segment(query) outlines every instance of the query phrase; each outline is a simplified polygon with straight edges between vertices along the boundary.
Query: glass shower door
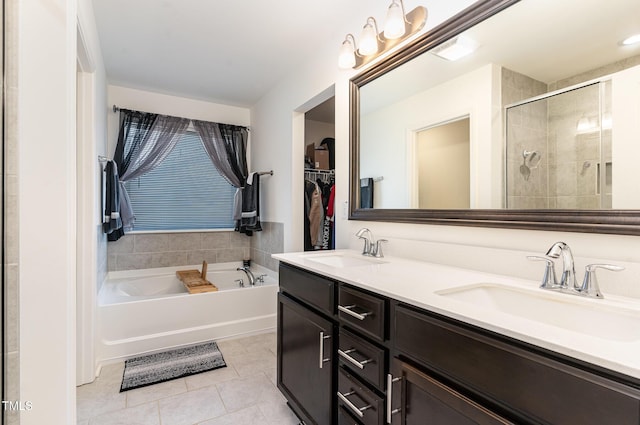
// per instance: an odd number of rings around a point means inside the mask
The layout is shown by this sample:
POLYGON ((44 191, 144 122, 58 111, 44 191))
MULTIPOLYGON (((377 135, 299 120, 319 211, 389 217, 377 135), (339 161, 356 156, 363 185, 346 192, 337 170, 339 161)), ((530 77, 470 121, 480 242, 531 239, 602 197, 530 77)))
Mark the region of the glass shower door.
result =
POLYGON ((612 172, 611 149, 611 81, 605 81, 524 101, 506 108, 506 207, 512 209, 573 209, 594 210, 611 208, 611 180, 612 172))

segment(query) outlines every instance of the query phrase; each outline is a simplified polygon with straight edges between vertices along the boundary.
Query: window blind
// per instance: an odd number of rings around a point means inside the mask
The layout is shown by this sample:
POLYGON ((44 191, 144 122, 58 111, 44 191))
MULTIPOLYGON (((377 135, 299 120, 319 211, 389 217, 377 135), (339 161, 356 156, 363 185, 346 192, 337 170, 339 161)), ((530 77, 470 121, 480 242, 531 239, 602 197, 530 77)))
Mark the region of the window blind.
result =
POLYGON ((233 228, 235 223, 232 217, 235 189, 219 174, 203 148, 199 135, 195 132, 188 132, 176 145, 174 149, 160 165, 143 176, 125 183, 136 219, 133 231, 153 230, 188 230, 233 228))

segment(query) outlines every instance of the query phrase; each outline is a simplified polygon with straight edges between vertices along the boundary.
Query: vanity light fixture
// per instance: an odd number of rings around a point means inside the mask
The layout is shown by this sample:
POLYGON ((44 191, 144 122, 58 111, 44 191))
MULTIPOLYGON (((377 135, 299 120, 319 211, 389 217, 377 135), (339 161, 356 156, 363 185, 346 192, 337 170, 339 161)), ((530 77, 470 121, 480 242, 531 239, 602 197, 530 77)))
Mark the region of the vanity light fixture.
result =
POLYGON ((384 30, 384 37, 390 40, 402 37, 406 31, 406 25, 404 9, 402 0, 393 0, 387 11, 384 30))
POLYGON ((347 34, 340 49, 338 64, 341 69, 358 68, 362 66, 422 29, 425 25, 428 13, 426 7, 418 6, 409 13, 405 14, 402 0, 392 0, 388 10, 384 31, 378 32, 376 21, 372 16, 368 18, 363 28, 358 48, 355 39, 352 34, 347 34))
POLYGON ((378 35, 377 23, 373 17, 368 17, 366 23, 363 28, 361 36, 360 45, 358 49, 358 52, 360 55, 367 56, 375 54, 379 51, 384 44, 384 40, 381 39, 378 35))
POLYGON ((356 64, 356 55, 358 55, 356 48, 355 37, 351 34, 347 34, 343 42, 339 53, 338 64, 340 68, 344 69, 353 68, 356 64))
POLYGON ((591 132, 597 130, 597 126, 594 121, 588 117, 584 116, 583 117, 579 119, 576 126, 576 130, 578 134, 582 134, 591 132))
POLYGON ((628 37, 621 42, 622 45, 627 46, 636 44, 640 43, 640 32, 639 34, 635 34, 631 36, 628 37))
POLYGON ((475 51, 478 46, 475 41, 468 37, 461 35, 450 40, 432 49, 432 53, 444 59, 451 61, 455 61, 469 55, 475 51))

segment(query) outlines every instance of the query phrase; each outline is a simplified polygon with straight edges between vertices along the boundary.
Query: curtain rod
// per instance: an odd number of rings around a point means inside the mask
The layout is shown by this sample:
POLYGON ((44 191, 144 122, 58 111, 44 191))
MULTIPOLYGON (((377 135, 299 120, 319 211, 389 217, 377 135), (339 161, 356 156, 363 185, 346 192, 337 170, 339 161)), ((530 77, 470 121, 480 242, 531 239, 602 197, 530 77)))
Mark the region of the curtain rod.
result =
MULTIPOLYGON (((140 112, 149 113, 144 111, 140 111, 124 108, 118 107, 118 106, 114 104, 112 107, 113 113, 116 113, 122 110, 127 110, 136 112, 140 112)), ((246 129, 248 130, 246 131, 251 131, 251 129, 249 126, 245 126, 237 125, 238 127, 242 127, 246 129)), ((231 125, 235 125, 237 124, 233 124, 231 125)), ((158 114, 161 115, 163 114, 158 114)))
POLYGON ((273 170, 268 170, 270 171, 263 171, 256 173, 259 175, 268 175, 273 176, 274 173, 273 170))

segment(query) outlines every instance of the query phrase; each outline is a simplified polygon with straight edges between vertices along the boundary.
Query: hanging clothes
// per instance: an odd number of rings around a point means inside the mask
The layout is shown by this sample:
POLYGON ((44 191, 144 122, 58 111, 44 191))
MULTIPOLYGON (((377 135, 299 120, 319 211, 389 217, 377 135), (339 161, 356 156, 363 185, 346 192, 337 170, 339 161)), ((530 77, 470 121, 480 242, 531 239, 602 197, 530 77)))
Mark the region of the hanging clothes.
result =
POLYGON ((312 246, 316 247, 322 234, 321 225, 324 220, 324 216, 321 191, 316 183, 311 183, 314 185, 314 189, 311 195, 309 216, 310 226, 310 234, 312 246))
POLYGON ((305 204, 304 213, 304 251, 317 250, 333 249, 334 245, 334 220, 332 216, 326 215, 329 210, 333 213, 333 201, 331 194, 335 181, 332 173, 314 171, 310 170, 305 170, 305 193, 304 200, 305 204))

